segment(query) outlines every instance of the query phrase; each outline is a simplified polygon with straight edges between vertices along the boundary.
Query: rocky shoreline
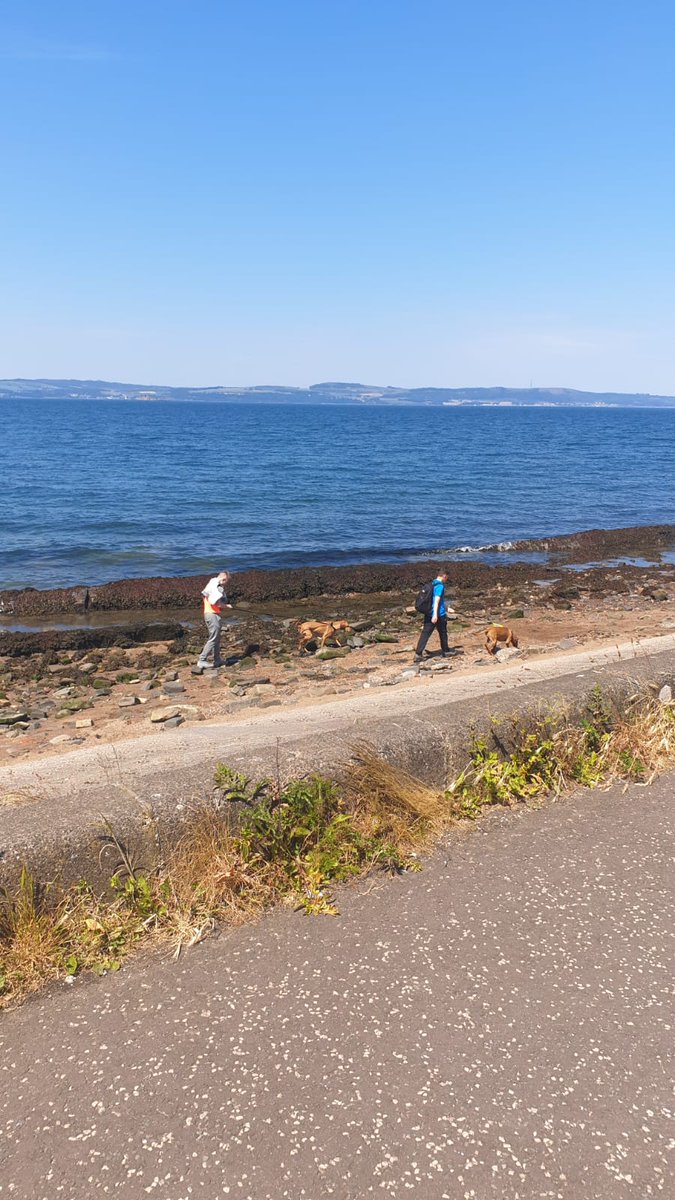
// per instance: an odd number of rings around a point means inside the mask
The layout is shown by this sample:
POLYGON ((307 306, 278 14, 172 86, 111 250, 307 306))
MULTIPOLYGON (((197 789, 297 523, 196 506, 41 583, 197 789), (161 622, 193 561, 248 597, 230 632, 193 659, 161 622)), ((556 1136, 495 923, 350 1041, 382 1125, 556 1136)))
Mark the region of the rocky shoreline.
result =
POLYGON ((88 743, 109 743, 200 720, 226 721, 263 707, 305 705, 368 688, 387 688, 406 682, 423 687, 440 671, 490 670, 495 661, 544 656, 662 636, 675 630, 675 561, 671 561, 675 527, 633 531, 576 535, 575 542, 556 543, 556 560, 491 564, 472 561, 451 562, 449 592, 459 617, 451 625, 452 658, 447 662, 431 657, 419 670, 412 661, 420 620, 412 604, 420 584, 438 571, 439 561, 250 573, 234 576, 231 594, 236 606, 223 626, 224 670, 194 675, 193 666, 204 639, 199 600, 202 578, 120 581, 92 591, 88 612, 74 611, 72 592, 27 592, 2 594, 6 623, 20 615, 36 618, 34 631, 0 631, 0 759, 50 754, 88 743), (352 631, 343 645, 315 654, 299 654, 296 622, 307 617, 348 619, 352 631), (484 627, 497 619, 515 626, 521 648, 501 651, 495 660, 484 651, 484 627), (78 627, 39 629, 56 612, 71 614, 78 627), (618 552, 646 560, 646 565, 617 561, 618 552), (579 567, 579 539, 583 540, 588 566, 579 567), (614 564, 597 565, 604 552, 614 555, 614 564))
MULTIPOLYGON (((454 588, 463 595, 489 590, 498 578, 506 586, 518 586, 539 579, 552 579, 564 566, 622 556, 646 556, 658 568, 662 553, 675 548, 675 524, 612 530, 592 530, 556 537, 515 542, 499 564, 454 560, 447 562, 454 588), (509 553, 546 553, 546 562, 509 561, 509 553)), ((336 596, 414 591, 437 570, 444 556, 427 560, 396 563, 365 563, 342 566, 243 571, 233 575, 231 595, 236 604, 266 604, 336 596)), ((63 614, 88 614, 137 611, 193 611, 199 607, 199 594, 207 576, 155 577, 114 581, 100 586, 45 590, 29 589, 0 591, 0 618, 48 618, 63 614)), ((621 566, 622 572, 630 571, 630 566, 621 566)), ((0 653, 7 652, 0 642, 0 653)))

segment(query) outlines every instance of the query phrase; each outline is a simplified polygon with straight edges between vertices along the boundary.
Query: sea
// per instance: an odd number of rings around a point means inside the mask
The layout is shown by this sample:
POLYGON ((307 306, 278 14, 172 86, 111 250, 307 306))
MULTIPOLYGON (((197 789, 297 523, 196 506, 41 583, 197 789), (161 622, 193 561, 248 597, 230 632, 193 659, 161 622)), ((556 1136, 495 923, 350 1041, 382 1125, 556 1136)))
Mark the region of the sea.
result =
POLYGON ((121 578, 368 561, 400 561, 439 554, 499 560, 510 553, 508 542, 590 529, 675 522, 675 409, 263 405, 24 399, 0 401, 0 588, 92 585, 121 578))

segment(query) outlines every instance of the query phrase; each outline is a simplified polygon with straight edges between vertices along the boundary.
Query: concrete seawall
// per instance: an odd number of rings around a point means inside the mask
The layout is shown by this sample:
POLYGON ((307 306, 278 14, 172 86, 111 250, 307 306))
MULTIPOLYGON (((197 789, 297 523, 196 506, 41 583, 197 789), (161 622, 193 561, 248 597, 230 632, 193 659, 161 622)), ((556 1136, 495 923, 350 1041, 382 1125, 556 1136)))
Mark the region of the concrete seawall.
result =
POLYGON ((365 738, 383 755, 433 784, 443 786, 453 765, 460 764, 474 730, 500 715, 529 712, 547 704, 579 705, 595 685, 624 692, 641 684, 672 682, 675 678, 675 634, 604 649, 523 661, 459 676, 439 674, 413 684, 299 708, 262 713, 237 722, 203 724, 109 745, 0 767, 0 879, 13 879, 24 862, 40 877, 108 879, 112 869, 105 855, 99 864, 103 818, 107 819, 119 837, 136 845, 141 856, 161 841, 175 837, 190 806, 212 792, 214 768, 220 760, 254 777, 281 775, 284 780, 314 772, 338 776, 355 743, 365 738))

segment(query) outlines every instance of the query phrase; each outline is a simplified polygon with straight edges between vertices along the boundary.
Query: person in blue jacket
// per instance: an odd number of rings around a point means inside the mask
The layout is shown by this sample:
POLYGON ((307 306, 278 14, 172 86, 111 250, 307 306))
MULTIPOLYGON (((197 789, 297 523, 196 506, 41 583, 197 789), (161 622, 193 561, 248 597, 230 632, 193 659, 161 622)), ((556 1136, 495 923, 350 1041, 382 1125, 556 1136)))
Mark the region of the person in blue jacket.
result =
POLYGON ((431 606, 425 617, 424 623, 416 649, 414 663, 420 663, 427 644, 434 630, 437 629, 441 645, 441 656, 446 658, 449 654, 447 631, 447 613, 454 610, 446 608, 445 593, 445 587, 448 577, 447 571, 440 571, 433 583, 431 606))

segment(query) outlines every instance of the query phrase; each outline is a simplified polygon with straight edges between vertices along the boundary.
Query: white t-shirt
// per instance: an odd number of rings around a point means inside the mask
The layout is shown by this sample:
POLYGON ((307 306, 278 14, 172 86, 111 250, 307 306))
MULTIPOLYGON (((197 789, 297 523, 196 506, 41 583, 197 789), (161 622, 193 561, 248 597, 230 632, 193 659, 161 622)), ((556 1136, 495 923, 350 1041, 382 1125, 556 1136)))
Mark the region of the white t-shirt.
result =
POLYGON ((217 608, 222 604, 227 602, 227 597, 223 583, 219 582, 218 577, 212 577, 208 582, 201 594, 208 602, 212 607, 217 608))

